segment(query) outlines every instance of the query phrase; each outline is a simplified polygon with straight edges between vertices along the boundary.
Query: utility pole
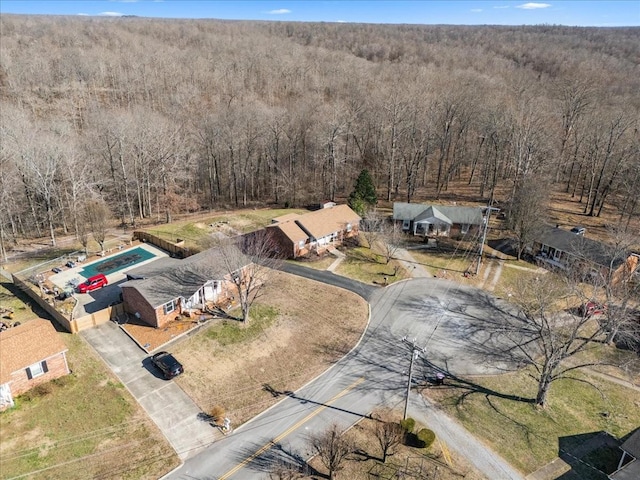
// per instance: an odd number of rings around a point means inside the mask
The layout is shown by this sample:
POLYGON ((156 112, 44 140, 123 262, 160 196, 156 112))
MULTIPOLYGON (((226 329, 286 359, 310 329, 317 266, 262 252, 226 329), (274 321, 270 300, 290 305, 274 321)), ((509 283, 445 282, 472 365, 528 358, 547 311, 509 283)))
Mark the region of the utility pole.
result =
POLYGON ((480 268, 484 246, 488 229, 489 222, 490 216, 492 211, 499 211, 499 208, 488 206, 487 209, 487 214, 483 234, 482 241, 479 252, 476 269, 475 274, 478 275, 480 268))
POLYGON ((412 350, 411 353, 411 359, 409 371, 405 403, 404 410, 403 419, 407 419, 407 414, 412 378, 412 372, 414 361, 419 355, 420 353, 424 353, 425 348, 419 348, 415 342, 415 337, 412 341, 408 341, 405 336, 402 338, 402 342, 410 346, 412 350))

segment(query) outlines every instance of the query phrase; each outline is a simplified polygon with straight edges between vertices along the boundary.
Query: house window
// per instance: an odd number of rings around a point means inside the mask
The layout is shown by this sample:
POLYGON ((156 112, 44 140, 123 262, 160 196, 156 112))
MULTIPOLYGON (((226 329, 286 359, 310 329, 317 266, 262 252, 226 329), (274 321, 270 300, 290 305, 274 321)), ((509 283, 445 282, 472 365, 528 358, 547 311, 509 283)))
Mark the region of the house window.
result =
POLYGON ((42 361, 32 365, 27 368, 27 378, 32 379, 44 375, 48 370, 47 366, 46 361, 42 361))
POLYGON ((350 223, 349 222, 346 226, 346 230, 347 232, 351 232, 352 230, 352 224, 350 223))
POLYGON ((461 234, 467 234, 469 230, 470 225, 468 224, 462 224, 461 227, 461 234))
POLYGON ((304 248, 305 242, 304 240, 300 240, 298 243, 298 248, 300 249, 304 248))
POLYGON ((402 227, 403 230, 409 230, 410 228, 410 220, 403 220, 402 227))
POLYGON ((167 303, 163 306, 164 312, 165 315, 174 311, 176 307, 175 300, 171 300, 171 301, 167 303))

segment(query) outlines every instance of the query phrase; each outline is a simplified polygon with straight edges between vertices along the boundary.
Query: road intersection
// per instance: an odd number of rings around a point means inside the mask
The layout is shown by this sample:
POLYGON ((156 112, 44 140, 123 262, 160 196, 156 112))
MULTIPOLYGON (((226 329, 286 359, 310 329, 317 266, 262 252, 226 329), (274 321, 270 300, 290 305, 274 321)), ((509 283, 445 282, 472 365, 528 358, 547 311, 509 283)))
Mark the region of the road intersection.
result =
MULTIPOLYGON (((303 468, 310 455, 307 447, 310 434, 323 431, 329 425, 335 423, 345 429, 381 406, 395 406, 404 401, 411 349, 402 341, 403 336, 426 348, 424 354, 414 367, 414 378, 419 383, 441 370, 452 374, 497 373, 512 367, 506 361, 493 362, 486 352, 500 343, 501 339, 487 336, 476 324, 484 318, 511 315, 506 306, 477 289, 463 286, 438 278, 422 278, 399 282, 383 289, 378 289, 326 272, 287 265, 284 270, 355 291, 371 303, 371 316, 369 325, 359 344, 346 356, 330 369, 296 392, 274 392, 283 396, 282 401, 187 461, 165 479, 240 479, 265 478, 275 463, 291 464, 303 468)), ((492 480, 522 479, 521 475, 455 422, 422 397, 412 393, 409 404, 409 415, 427 425, 455 451, 466 456, 477 469, 492 480)))

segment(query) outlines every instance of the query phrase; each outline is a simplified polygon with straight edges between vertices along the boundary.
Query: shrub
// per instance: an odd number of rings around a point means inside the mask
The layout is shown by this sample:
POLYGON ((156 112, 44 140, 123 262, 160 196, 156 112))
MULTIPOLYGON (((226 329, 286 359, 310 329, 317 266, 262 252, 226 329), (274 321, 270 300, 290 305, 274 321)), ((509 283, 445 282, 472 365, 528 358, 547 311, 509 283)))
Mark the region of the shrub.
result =
POLYGON ((407 418, 405 419, 400 421, 400 424, 404 430, 408 433, 412 433, 415 427, 415 420, 411 418, 407 418))
POLYGON ((417 436, 420 441, 424 443, 424 447, 421 448, 428 448, 432 445, 435 440, 436 437, 434 432, 433 431, 429 429, 423 428, 418 432, 417 436))
POLYGON ((225 412, 226 414, 225 409, 221 406, 217 405, 213 407, 209 413, 210 416, 212 420, 216 423, 220 423, 224 420, 225 412))
POLYGON ((38 398, 47 396, 52 393, 53 389, 51 382, 47 382, 38 385, 21 395, 21 398, 25 401, 30 402, 38 398))

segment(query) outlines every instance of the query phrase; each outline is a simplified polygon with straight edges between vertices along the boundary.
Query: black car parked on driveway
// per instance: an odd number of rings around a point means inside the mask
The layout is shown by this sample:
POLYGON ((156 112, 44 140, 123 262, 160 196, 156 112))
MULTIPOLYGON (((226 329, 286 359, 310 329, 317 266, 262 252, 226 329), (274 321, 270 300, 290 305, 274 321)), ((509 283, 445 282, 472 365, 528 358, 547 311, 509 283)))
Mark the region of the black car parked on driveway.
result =
POLYGON ((158 353, 154 354, 151 359, 154 364, 163 372, 165 378, 170 379, 175 377, 183 373, 184 371, 183 367, 180 363, 172 354, 163 351, 158 353))

